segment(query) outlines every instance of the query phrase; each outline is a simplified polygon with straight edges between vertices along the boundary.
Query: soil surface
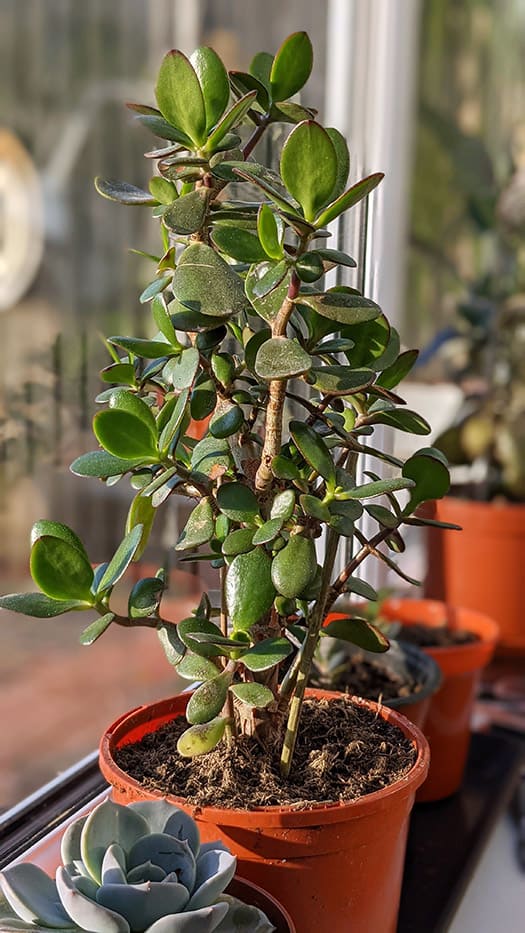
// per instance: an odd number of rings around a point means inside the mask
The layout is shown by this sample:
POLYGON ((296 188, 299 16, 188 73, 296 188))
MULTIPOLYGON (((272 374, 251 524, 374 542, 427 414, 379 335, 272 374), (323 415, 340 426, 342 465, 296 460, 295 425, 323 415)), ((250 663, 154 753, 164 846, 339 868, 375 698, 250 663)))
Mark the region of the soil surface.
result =
POLYGON ((186 719, 180 717, 143 738, 140 742, 126 745, 115 753, 116 763, 127 773, 147 788, 184 797, 190 805, 210 805, 227 808, 251 809, 255 807, 281 805, 303 808, 319 803, 349 801, 385 787, 406 775, 415 762, 416 752, 411 742, 395 727, 346 697, 335 701, 305 700, 291 777, 285 781, 279 774, 280 740, 264 749, 253 737, 241 736, 231 747, 223 743, 206 755, 189 759, 180 756, 176 748, 178 738, 187 727, 186 719))
POLYGON ((423 648, 428 647, 447 647, 467 644, 479 641, 480 640, 478 635, 470 631, 458 629, 451 629, 445 626, 434 627, 428 626, 423 623, 414 623, 416 624, 403 625, 396 636, 398 640, 413 644, 423 648))
POLYGON ((403 676, 381 662, 367 658, 360 654, 356 654, 348 658, 345 666, 345 670, 340 673, 336 681, 328 683, 323 677, 321 672, 315 672, 310 679, 312 686, 340 691, 357 696, 376 701, 380 699, 384 702, 414 694, 420 691, 423 686, 408 674, 403 676))

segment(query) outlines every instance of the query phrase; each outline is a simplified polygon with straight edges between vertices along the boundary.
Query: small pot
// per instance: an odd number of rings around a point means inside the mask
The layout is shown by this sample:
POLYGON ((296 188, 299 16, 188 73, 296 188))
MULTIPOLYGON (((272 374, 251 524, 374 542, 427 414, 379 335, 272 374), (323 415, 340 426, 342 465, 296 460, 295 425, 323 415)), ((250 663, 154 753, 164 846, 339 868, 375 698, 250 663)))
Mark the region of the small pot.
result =
POLYGON ((426 530, 428 546, 428 568, 424 594, 430 598, 443 600, 454 605, 463 606, 486 613, 498 623, 500 630, 499 652, 525 653, 525 627, 521 578, 525 545, 525 504, 473 501, 453 497, 446 498, 424 506, 425 514, 434 519, 462 526, 462 533, 430 527, 426 530))
MULTIPOLYGON (((401 642, 396 642, 395 647, 401 654, 401 658, 394 656, 392 649, 384 654, 373 654, 369 652, 364 652, 365 656, 386 667, 398 671, 400 661, 406 668, 409 674, 420 686, 419 690, 410 694, 383 701, 384 705, 399 711, 419 728, 423 729, 429 709, 431 698, 438 688, 442 679, 440 668, 430 655, 426 654, 416 646, 401 642)), ((346 613, 331 613, 326 618, 325 625, 333 620, 347 617, 346 613)))
POLYGON ((426 647, 421 649, 436 661, 443 675, 442 685, 431 699, 424 730, 431 749, 431 763, 428 778, 417 794, 417 801, 435 801, 449 796, 457 791, 462 783, 470 741, 470 724, 473 706, 482 670, 492 658, 498 637, 498 626, 491 618, 476 611, 452 607, 444 603, 430 600, 390 599, 381 604, 381 615, 406 625, 421 623, 436 628, 446 622, 449 627, 468 631, 477 635, 479 640, 465 644, 443 647, 426 647))
MULTIPOLYGON (((320 805, 302 810, 291 807, 270 807, 245 810, 189 806, 183 798, 168 794, 169 801, 186 810, 195 818, 204 842, 220 837, 237 856, 240 875, 270 891, 288 909, 300 933, 319 933, 320 929, 343 933, 349 930, 394 933, 396 927, 409 817, 416 791, 425 779, 429 764, 429 749, 425 738, 415 726, 397 712, 357 698, 356 703, 365 706, 400 729, 412 741, 417 753, 415 764, 406 776, 388 787, 349 802, 320 805)), ((167 722, 184 715, 190 695, 186 693, 133 711, 115 722, 102 737, 99 760, 102 773, 113 786, 113 798, 118 802, 159 798, 162 794, 145 789, 116 765, 113 755, 115 748, 138 740, 167 722)), ((336 699, 341 694, 309 689, 309 697, 336 699)))

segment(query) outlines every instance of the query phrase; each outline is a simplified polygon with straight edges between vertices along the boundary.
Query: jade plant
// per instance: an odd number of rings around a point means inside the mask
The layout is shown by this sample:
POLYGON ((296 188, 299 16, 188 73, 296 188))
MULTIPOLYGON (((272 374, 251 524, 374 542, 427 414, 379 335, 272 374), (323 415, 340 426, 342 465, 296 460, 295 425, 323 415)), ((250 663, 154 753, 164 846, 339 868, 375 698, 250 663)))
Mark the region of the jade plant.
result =
POLYGON ((134 491, 123 540, 112 559, 95 567, 76 534, 62 524, 40 520, 33 528, 30 567, 39 592, 4 596, 2 607, 44 618, 74 609, 98 614, 81 636, 82 644, 91 644, 111 626, 155 628, 167 656, 181 677, 200 682, 187 707, 188 727, 177 746, 183 757, 206 753, 222 741, 234 742, 238 733, 282 737, 281 772, 289 775, 310 668, 319 638, 334 636, 382 652, 389 641, 365 619, 352 616, 323 626, 329 608, 344 591, 374 599, 375 593, 356 573, 369 555, 408 579, 392 555, 405 549, 400 528, 424 522, 414 513, 421 502, 444 495, 450 486, 446 462, 441 452, 426 446, 404 462, 373 442, 376 425, 424 436, 431 430, 421 415, 407 409, 397 387, 416 361, 417 350, 401 350, 399 336, 377 303, 347 284, 326 285, 325 273, 355 268, 353 257, 327 245, 330 224, 372 193, 383 177, 379 172, 348 185, 350 159, 345 139, 337 129, 323 127, 312 110, 293 100, 310 76, 313 48, 305 32, 288 36, 276 54, 258 53, 247 72, 228 72, 213 49, 201 47, 188 59, 178 50, 166 54, 156 84, 157 106, 129 104, 138 121, 167 143, 145 154, 156 170, 146 191, 125 182, 96 179, 97 190, 110 200, 151 209, 161 228, 162 254, 150 257, 155 276, 142 293, 145 337, 116 335, 108 338, 112 361, 101 373, 106 386, 92 425, 99 447, 73 461, 72 473, 114 483, 127 476, 134 491), (174 549, 182 561, 208 560, 219 576, 220 606, 204 595, 193 615, 175 624, 163 617, 164 572, 140 580, 130 588, 127 615, 114 608, 112 590, 131 562, 141 557, 157 514, 175 496, 193 507, 174 549), (257 160, 257 143, 276 122, 292 126, 278 158, 278 170, 257 160), (364 454, 388 473, 359 470, 364 454), (349 555, 342 572, 333 574, 339 546, 349 555), (359 525, 364 514, 374 523, 370 536, 359 525), (195 423, 205 434, 195 441, 195 423))
POLYGON ((256 933, 269 933, 275 928, 260 910, 224 893, 235 873, 236 859, 220 841, 201 845, 197 825, 189 815, 163 800, 120 805, 107 800, 99 805, 89 814, 72 822, 63 836, 61 847, 62 865, 57 869, 55 881, 34 863, 20 863, 0 873, 0 889, 16 916, 0 918, 0 930, 39 933, 50 930, 74 933, 87 930, 93 933, 212 933, 239 933, 244 929, 256 933))

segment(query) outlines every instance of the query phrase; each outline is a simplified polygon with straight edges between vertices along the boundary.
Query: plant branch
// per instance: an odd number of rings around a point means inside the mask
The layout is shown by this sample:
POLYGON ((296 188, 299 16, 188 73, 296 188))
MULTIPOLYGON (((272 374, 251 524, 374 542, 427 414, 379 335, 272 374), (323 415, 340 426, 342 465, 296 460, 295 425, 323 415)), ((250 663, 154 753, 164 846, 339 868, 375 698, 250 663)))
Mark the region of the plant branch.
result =
POLYGON ((266 114, 250 136, 242 149, 244 160, 247 160, 248 157, 252 152, 257 144, 260 140, 271 121, 269 114, 266 114))
MULTIPOLYGON (((271 466, 273 458, 279 454, 281 448, 283 415, 287 381, 286 379, 270 380, 269 387, 269 398, 266 419, 264 443, 260 461, 255 480, 255 487, 258 492, 265 492, 271 484, 273 477, 271 466)), ((289 319, 294 309, 294 300, 299 293, 300 282, 295 272, 293 272, 287 295, 276 317, 272 327, 272 337, 285 336, 289 319)))

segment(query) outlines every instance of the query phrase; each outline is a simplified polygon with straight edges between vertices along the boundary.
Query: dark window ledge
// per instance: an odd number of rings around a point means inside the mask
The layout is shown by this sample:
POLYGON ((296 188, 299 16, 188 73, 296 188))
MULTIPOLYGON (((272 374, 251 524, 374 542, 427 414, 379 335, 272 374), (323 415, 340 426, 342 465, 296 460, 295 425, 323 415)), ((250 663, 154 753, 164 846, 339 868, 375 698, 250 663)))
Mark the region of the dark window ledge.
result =
POLYGON ((100 793, 108 786, 98 769, 98 752, 94 751, 79 762, 11 809, 0 816, 0 869, 22 855, 40 840, 100 793))

